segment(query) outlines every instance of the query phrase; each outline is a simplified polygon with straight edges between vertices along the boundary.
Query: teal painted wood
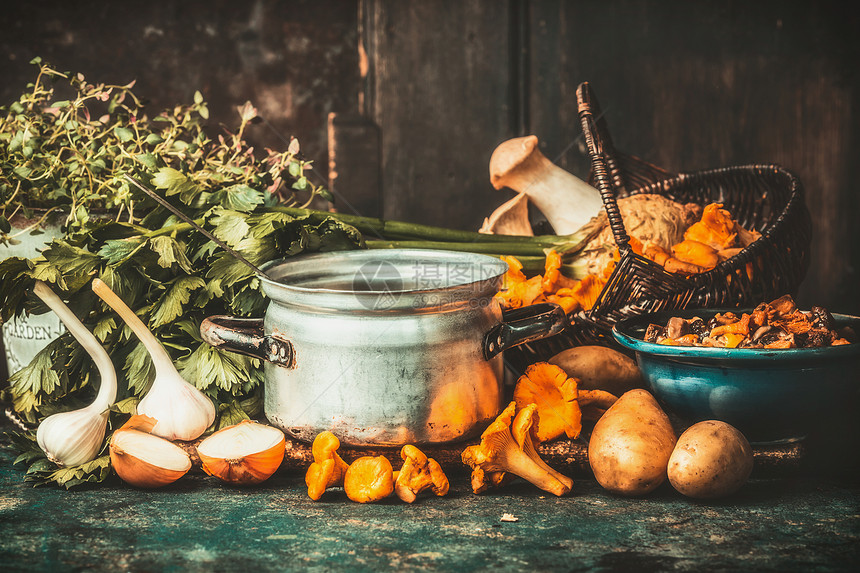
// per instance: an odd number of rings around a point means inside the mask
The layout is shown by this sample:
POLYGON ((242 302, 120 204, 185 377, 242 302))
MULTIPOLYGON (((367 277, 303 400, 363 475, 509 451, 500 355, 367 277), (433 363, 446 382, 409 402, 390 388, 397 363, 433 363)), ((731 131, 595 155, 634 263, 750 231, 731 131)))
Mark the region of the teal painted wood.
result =
POLYGON ((393 498, 372 506, 353 503, 338 489, 327 492, 319 503, 309 500, 301 474, 278 474, 260 487, 242 489, 225 486, 200 474, 189 475, 170 487, 153 491, 137 490, 118 483, 92 490, 71 492, 45 488, 34 489, 22 482, 22 473, 10 467, 12 456, 5 445, 0 450, 0 558, 3 571, 332 571, 553 571, 850 570, 860 557, 860 487, 849 483, 808 478, 753 480, 729 500, 708 504, 687 500, 666 484, 645 499, 628 499, 607 494, 592 479, 576 479, 573 496, 558 499, 521 482, 489 495, 472 495, 466 474, 452 475, 452 491, 446 498, 422 497, 410 506, 393 498), (500 522, 506 512, 519 519, 515 522, 500 522))

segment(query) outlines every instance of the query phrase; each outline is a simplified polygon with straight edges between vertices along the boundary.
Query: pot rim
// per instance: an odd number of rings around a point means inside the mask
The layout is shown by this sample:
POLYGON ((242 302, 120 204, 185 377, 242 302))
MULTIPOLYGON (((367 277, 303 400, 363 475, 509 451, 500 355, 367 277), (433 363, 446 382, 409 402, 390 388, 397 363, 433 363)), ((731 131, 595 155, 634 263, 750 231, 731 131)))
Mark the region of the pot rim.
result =
POLYGON ((260 267, 268 276, 260 276, 265 292, 273 301, 287 305, 349 310, 438 309, 452 305, 490 298, 498 291, 502 277, 508 269, 507 263, 496 257, 456 251, 413 249, 372 249, 305 254, 269 262, 260 267), (421 277, 421 269, 441 273, 436 277, 421 277))

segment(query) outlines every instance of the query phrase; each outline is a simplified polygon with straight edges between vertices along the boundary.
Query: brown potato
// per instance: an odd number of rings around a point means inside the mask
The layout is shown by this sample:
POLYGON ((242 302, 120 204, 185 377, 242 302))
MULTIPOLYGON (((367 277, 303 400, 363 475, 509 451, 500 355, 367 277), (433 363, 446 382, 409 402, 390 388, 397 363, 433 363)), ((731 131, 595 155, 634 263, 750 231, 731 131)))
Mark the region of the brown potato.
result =
POLYGON ((598 482, 608 490, 628 496, 644 495, 656 489, 667 478, 667 465, 676 442, 676 435, 667 416, 650 393, 640 388, 624 393, 606 412, 595 425, 589 442, 588 455, 590 465, 598 482))
POLYGON ((581 346, 565 350, 551 358, 549 362, 562 368, 569 376, 579 379, 579 389, 590 390, 603 390, 616 396, 620 396, 630 390, 644 387, 644 382, 641 372, 633 359, 613 349, 600 346, 581 346))
POLYGON ((747 480, 753 468, 753 456, 751 447, 744 435, 731 425, 721 421, 709 420, 695 424, 682 433, 669 460, 668 469, 668 479, 675 489, 686 496, 702 499, 710 499, 726 496, 736 492, 747 480))

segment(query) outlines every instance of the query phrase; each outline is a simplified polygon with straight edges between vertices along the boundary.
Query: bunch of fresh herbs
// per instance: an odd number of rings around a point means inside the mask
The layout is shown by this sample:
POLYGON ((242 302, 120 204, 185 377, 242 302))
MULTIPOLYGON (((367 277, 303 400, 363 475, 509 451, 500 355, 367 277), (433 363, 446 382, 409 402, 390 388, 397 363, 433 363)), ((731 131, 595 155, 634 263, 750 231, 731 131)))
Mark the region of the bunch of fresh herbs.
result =
MULTIPOLYGON (((179 106, 148 119, 129 86, 92 85, 80 74, 62 73, 35 59, 39 75, 17 102, 1 110, 6 115, 0 122, 0 229, 3 241, 15 241, 8 221, 19 214, 32 221, 25 231, 35 230, 46 215, 58 210, 66 218, 63 237, 50 242, 37 258, 10 257, 0 262, 0 317, 4 321, 16 314, 47 311, 31 294, 33 282, 40 279, 53 287, 107 348, 118 371, 120 388, 109 428, 117 428, 150 386, 154 372, 147 352, 121 320, 91 293, 90 281, 100 276, 134 309, 173 356, 179 370, 218 405, 218 428, 260 413, 261 365, 255 359, 213 349, 199 338, 199 324, 211 314, 262 315, 266 302, 254 272, 128 184, 126 173, 159 191, 187 214, 255 264, 309 250, 353 248, 361 244, 361 236, 354 228, 327 217, 316 218, 269 210, 277 205, 295 207, 327 192, 306 178, 311 165, 300 158, 298 142, 293 139, 287 151, 256 153, 243 140, 244 129, 257 115, 251 103, 241 107, 239 129, 210 138, 204 128, 208 108, 198 92, 192 105, 179 106), (57 99, 60 91, 71 92, 67 99, 57 99)), ((90 401, 97 385, 97 374, 85 351, 66 333, 43 349, 28 366, 13 375, 3 396, 23 422, 32 426, 51 413, 75 409, 90 401)), ((29 434, 15 439, 22 452, 19 460, 29 464, 28 478, 40 483, 54 482, 68 487, 106 478, 106 455, 82 467, 58 469, 45 459, 29 434)))

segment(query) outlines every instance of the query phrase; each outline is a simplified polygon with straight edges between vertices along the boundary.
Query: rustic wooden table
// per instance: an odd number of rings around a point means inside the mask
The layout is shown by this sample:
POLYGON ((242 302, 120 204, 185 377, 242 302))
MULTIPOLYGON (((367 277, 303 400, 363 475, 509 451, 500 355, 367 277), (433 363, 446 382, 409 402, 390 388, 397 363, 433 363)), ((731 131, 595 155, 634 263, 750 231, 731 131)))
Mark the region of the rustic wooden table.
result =
POLYGON ((393 498, 374 505, 351 503, 339 488, 328 492, 319 503, 307 498, 301 471, 282 471, 260 487, 242 489, 226 486, 197 472, 166 488, 152 491, 134 489, 116 481, 92 489, 70 492, 27 485, 6 440, 0 439, 0 565, 4 571, 228 571, 341 570, 544 571, 687 571, 718 570, 827 571, 850 570, 860 561, 860 481, 846 476, 815 476, 798 469, 781 476, 756 475, 738 494, 721 502, 701 503, 682 497, 666 484, 646 498, 623 498, 606 493, 586 472, 576 470, 574 494, 558 499, 521 482, 494 493, 477 496, 469 490, 467 473, 451 474, 452 492, 445 498, 423 497, 410 506, 393 498), (505 512, 518 519, 514 522, 500 521, 505 512))

